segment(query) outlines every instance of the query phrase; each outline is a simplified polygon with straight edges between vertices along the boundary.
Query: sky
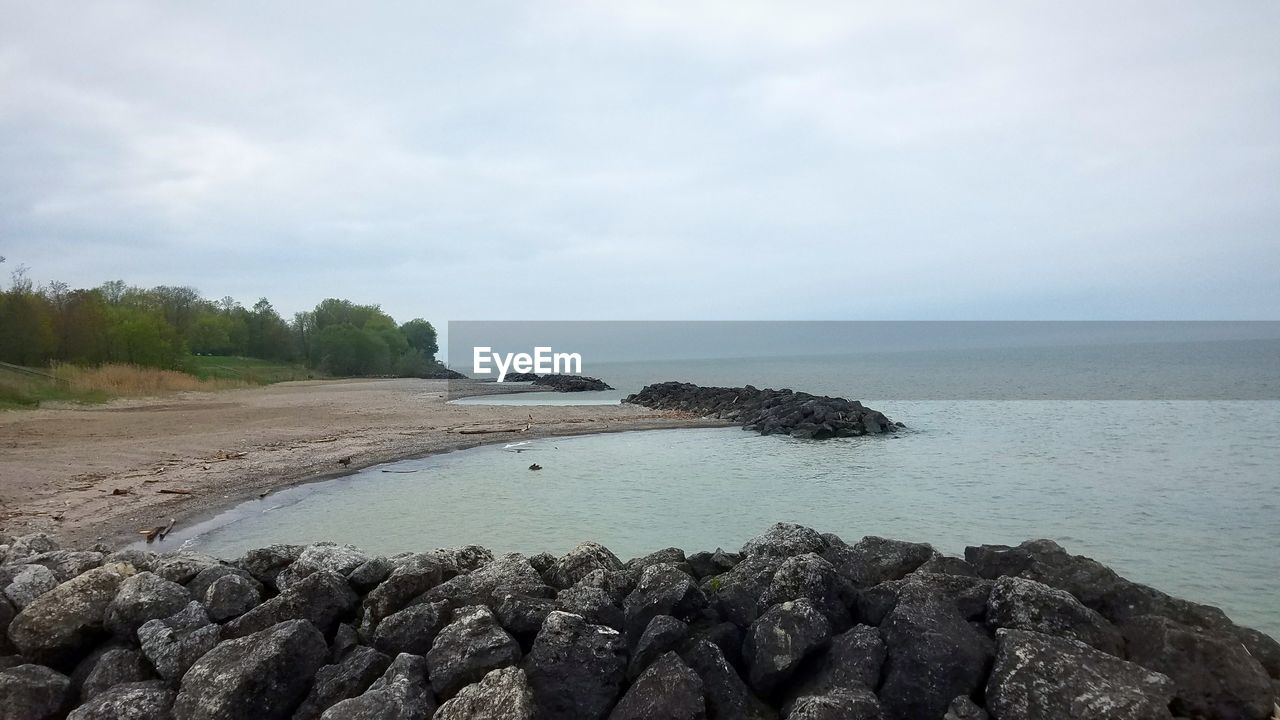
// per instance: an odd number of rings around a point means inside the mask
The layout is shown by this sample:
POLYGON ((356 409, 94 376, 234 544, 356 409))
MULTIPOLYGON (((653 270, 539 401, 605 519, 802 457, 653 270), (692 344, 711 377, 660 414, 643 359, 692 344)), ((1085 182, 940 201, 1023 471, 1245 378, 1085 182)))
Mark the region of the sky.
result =
POLYGON ((190 285, 211 299, 229 295, 248 305, 265 295, 286 316, 330 296, 378 304, 399 320, 708 319, 1280 319, 1280 4, 1273 0, 1084 2, 752 2, 748 0, 408 3, 84 2, 0 2, 0 253, 39 283, 60 280, 79 288, 118 278, 135 285, 190 285))

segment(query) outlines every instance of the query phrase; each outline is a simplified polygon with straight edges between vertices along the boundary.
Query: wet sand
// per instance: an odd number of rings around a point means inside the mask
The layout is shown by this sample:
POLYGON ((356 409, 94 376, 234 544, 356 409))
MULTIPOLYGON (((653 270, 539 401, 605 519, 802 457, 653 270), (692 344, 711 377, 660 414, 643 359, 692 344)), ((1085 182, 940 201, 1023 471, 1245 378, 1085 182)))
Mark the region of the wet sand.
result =
MULTIPOLYGON (((291 485, 338 476, 380 463, 509 440, 613 431, 706 426, 710 423, 685 415, 626 405, 562 406, 487 406, 446 404, 446 380, 398 379, 294 382, 250 389, 116 401, 100 406, 63 406, 0 413, 0 529, 12 535, 44 530, 69 543, 83 546, 98 540, 118 543, 138 540, 140 529, 176 522, 178 527, 237 503, 291 485)), ((475 384, 473 395, 497 391, 491 384, 475 384)))

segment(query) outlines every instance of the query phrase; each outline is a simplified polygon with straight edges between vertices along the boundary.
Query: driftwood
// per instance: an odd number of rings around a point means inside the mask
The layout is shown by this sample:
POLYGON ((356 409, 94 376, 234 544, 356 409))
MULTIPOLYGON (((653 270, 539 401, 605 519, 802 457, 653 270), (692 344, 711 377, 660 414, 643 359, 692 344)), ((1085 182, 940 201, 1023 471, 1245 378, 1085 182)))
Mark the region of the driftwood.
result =
POLYGON ((166 494, 189 495, 193 493, 191 490, 175 488, 161 488, 156 491, 161 494, 166 494))
POLYGON ((158 539, 163 540, 172 530, 176 523, 176 518, 172 518, 166 526, 157 526, 140 530, 139 533, 144 536, 147 543, 151 543, 158 539))

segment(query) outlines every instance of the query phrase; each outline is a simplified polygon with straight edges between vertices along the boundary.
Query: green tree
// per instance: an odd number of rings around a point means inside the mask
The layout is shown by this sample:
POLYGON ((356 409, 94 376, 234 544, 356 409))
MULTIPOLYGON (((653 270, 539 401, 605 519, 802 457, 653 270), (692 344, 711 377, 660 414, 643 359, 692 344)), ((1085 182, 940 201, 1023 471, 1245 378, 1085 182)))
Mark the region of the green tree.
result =
POLYGON ((330 325, 317 333, 313 343, 313 352, 317 360, 316 365, 332 375, 351 376, 384 374, 389 371, 391 358, 386 342, 375 332, 344 323, 339 325, 330 325))
POLYGON ((427 358, 434 360, 439 348, 436 331, 430 322, 420 318, 416 318, 407 322, 400 326, 400 331, 405 338, 410 348, 418 351, 427 358))

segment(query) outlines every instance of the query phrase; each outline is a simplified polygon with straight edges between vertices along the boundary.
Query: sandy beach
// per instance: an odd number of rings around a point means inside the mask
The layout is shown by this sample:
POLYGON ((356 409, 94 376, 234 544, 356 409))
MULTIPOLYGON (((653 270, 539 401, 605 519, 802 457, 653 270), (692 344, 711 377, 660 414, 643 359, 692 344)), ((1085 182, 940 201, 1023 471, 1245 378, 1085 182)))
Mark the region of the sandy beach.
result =
MULTIPOLYGON (((98 540, 117 542, 137 540, 139 529, 176 522, 178 526, 228 506, 291 485, 333 477, 380 463, 519 438, 708 425, 697 418, 632 406, 487 406, 447 404, 445 380, 398 379, 295 382, 250 389, 115 401, 99 406, 66 406, 0 413, 0 531, 16 534, 44 530, 68 543, 86 545, 98 540)), ((475 394, 499 389, 477 383, 475 394)))

